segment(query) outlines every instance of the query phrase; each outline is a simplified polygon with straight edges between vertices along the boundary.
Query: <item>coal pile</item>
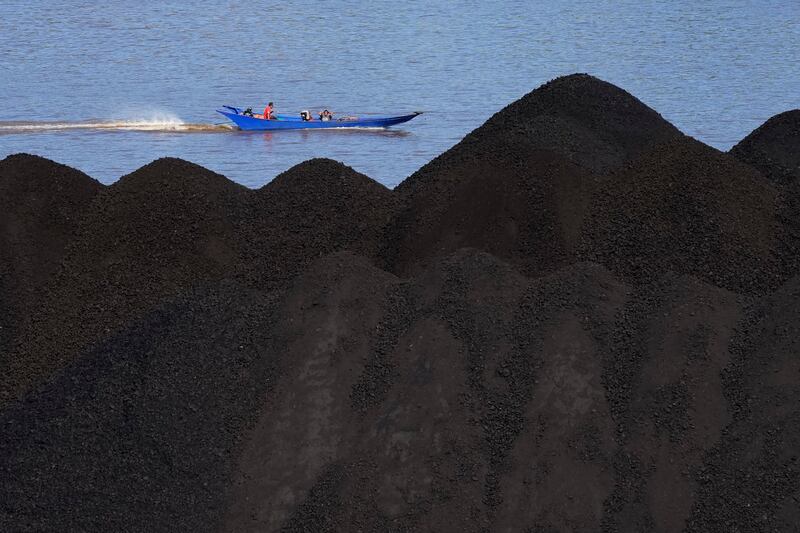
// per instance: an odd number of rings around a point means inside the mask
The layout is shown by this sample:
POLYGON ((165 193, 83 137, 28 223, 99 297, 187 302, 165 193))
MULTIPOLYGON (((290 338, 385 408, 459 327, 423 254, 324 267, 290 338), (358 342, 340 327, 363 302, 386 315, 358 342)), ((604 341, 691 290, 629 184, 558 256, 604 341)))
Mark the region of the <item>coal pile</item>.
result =
POLYGON ((549 272, 573 261, 580 241, 580 227, 596 179, 590 174, 561 157, 550 152, 516 150, 515 155, 522 155, 524 163, 511 161, 501 152, 478 158, 467 165, 447 169, 437 174, 438 184, 433 184, 434 190, 405 197, 405 206, 390 229, 386 267, 400 274, 410 273, 422 267, 432 259, 463 247, 475 247, 515 263, 531 275, 549 272), (446 181, 446 188, 436 187, 446 181))
POLYGON ((0 163, 0 188, 6 196, 2 218, 4 307, 17 313, 0 376, 0 531, 792 531, 800 520, 800 334, 800 273, 795 268, 790 184, 733 152, 726 155, 685 136, 628 93, 587 75, 555 79, 507 108, 392 192, 341 163, 317 158, 290 169, 259 190, 247 190, 204 168, 176 159, 159 159, 106 188, 70 168, 28 156, 13 156, 0 163), (62 178, 71 192, 47 186, 62 178))
MULTIPOLYGON (((588 74, 575 74, 555 79, 534 90, 495 114, 483 125, 469 134, 455 146, 421 169, 398 186, 399 191, 413 190, 419 185, 430 187, 428 176, 434 171, 480 154, 491 152, 504 145, 510 148, 525 146, 532 149, 551 151, 590 171, 602 174, 641 154, 646 148, 683 135, 655 111, 622 89, 588 74)), ((515 154, 505 154, 512 160, 515 154)))
POLYGON ((415 263, 438 253, 453 251, 461 246, 475 246, 525 267, 527 272, 535 274, 565 265, 574 260, 579 231, 595 177, 606 173, 637 157, 650 147, 682 136, 679 131, 653 110, 622 89, 588 75, 578 74, 553 80, 506 107, 452 148, 408 178, 397 187, 406 207, 398 218, 387 255, 390 259, 387 267, 401 273, 411 272, 415 263))
POLYGON ((661 145, 631 163, 624 169, 609 175, 598 185, 584 229, 582 257, 603 263, 620 276, 655 280, 668 271, 687 273, 724 288, 745 293, 774 288, 782 282, 780 268, 774 253, 778 243, 777 192, 761 174, 730 156, 691 139, 679 139, 661 145))
MULTIPOLYGON (((75 224, 57 270, 49 279, 40 280, 46 295, 38 305, 32 307, 29 318, 12 341, 9 366, 1 378, 3 401, 14 397, 70 359, 72 354, 103 339, 168 298, 204 281, 220 279, 227 271, 235 256, 228 249, 233 241, 227 213, 235 213, 246 190, 223 177, 193 164, 174 159, 160 159, 98 191, 75 224)), ((39 243, 33 238, 31 244, 38 247, 39 243)))
POLYGON ((729 152, 736 158, 755 167, 768 177, 777 183, 794 182, 800 179, 800 110, 795 109, 773 116, 732 148, 729 152))
POLYGON ((779 204, 778 217, 781 223, 780 249, 779 256, 784 271, 790 274, 800 273, 800 110, 792 110, 777 115, 771 118, 731 149, 729 153, 737 159, 754 167, 764 174, 775 186, 779 192, 779 204))
POLYGON ((20 154, 10 156, 0 162, 0 222, 4 230, 0 236, 2 247, 2 262, 18 284, 26 283, 27 288, 46 279, 51 274, 63 252, 66 243, 71 237, 83 212, 102 186, 97 181, 74 169, 37 156, 20 154))
POLYGON ((274 364, 264 352, 264 325, 272 318, 275 306, 266 298, 228 282, 212 289, 192 291, 151 311, 55 374, 53 379, 3 412, 4 435, 0 445, 3 478, 13 482, 3 484, 0 526, 5 531, 90 531, 205 530, 223 510, 217 497, 226 490, 222 482, 231 475, 238 435, 256 415, 262 396, 270 387, 274 364), (213 335, 198 335, 198 331, 213 331, 213 335))
POLYGON ((197 165, 169 157, 151 163, 99 191, 74 229, 57 274, 41 282, 47 295, 41 305, 32 307, 28 326, 11 338, 9 369, 0 379, 2 398, 14 397, 66 362, 75 354, 107 338, 169 299, 197 287, 232 278, 262 289, 282 287, 312 260, 337 249, 352 249, 369 254, 396 205, 391 191, 346 166, 327 160, 312 160, 284 173, 259 191, 249 190, 197 165))
POLYGON ((800 486, 800 412, 798 406, 800 395, 800 361, 798 357, 798 329, 800 322, 800 278, 794 278, 769 297, 748 308, 744 319, 740 324, 741 331, 731 344, 731 363, 722 374, 729 403, 728 408, 731 421, 697 473, 699 492, 692 515, 687 523, 689 531, 701 531, 729 529, 792 531, 800 521, 798 490, 800 486))
POLYGON ((37 156, 17 154, 0 161, 0 248, 0 361, 4 360, 10 339, 24 318, 39 299, 43 283, 57 271, 67 243, 72 237, 81 216, 102 186, 96 181, 74 169, 37 156))
POLYGON ((347 249, 372 258, 376 254, 384 235, 384 229, 396 212, 398 203, 395 195, 387 188, 364 175, 341 163, 327 159, 313 159, 300 164, 281 174, 250 196, 246 216, 240 224, 239 232, 244 238, 246 259, 240 264, 257 266, 253 274, 262 286, 280 284, 291 279, 306 268, 310 261, 332 252, 347 249))

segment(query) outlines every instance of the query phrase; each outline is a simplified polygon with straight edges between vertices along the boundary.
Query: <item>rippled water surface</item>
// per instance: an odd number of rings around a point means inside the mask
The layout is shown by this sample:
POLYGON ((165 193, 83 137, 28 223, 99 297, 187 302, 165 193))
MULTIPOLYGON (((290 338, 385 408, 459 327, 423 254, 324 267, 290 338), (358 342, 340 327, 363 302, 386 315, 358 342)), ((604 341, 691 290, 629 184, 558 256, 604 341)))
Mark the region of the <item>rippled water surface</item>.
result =
POLYGON ((107 184, 161 155, 190 159, 249 187, 258 187, 296 163, 314 157, 329 157, 343 162, 391 187, 455 143, 495 112, 554 76, 586 71, 627 89, 690 135, 725 150, 774 113, 800 106, 800 1, 642 2, 638 0, 445 2, 219 2, 85 2, 0 0, 0 157, 17 152, 36 153, 76 167, 107 184), (281 113, 326 107, 340 113, 427 111, 419 118, 390 130, 333 131, 239 132, 226 127, 214 110, 224 103, 260 109, 270 99, 281 113))

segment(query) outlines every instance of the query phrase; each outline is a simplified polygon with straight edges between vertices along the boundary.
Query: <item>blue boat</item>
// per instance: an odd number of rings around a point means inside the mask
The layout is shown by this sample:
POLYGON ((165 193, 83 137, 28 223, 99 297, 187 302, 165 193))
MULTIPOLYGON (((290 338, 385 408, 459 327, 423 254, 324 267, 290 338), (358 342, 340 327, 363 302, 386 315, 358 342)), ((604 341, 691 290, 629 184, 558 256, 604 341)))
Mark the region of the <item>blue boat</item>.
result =
POLYGON ((216 111, 229 119, 241 130, 254 131, 265 131, 299 129, 350 128, 385 128, 409 121, 422 113, 417 111, 409 115, 377 117, 366 117, 350 116, 334 117, 329 120, 321 120, 317 118, 305 119, 298 115, 275 114, 273 119, 267 120, 258 115, 247 113, 239 108, 231 106, 223 106, 224 110, 216 111))

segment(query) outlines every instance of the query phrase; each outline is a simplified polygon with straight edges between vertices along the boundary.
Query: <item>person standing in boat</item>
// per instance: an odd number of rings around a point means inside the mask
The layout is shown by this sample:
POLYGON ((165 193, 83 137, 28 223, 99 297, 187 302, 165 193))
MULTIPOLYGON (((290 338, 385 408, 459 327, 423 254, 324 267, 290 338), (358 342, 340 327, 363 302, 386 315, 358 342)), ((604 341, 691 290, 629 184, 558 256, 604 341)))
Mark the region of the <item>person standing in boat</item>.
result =
POLYGON ((265 107, 263 115, 263 118, 268 120, 272 120, 274 119, 273 108, 273 102, 269 102, 267 106, 265 107))

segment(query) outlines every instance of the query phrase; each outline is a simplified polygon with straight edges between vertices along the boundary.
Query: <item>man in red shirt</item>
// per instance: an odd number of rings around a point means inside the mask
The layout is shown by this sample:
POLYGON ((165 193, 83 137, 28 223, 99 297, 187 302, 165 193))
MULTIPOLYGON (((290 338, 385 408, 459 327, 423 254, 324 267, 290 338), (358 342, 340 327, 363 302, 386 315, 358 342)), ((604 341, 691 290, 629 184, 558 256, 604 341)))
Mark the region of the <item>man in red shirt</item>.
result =
POLYGON ((263 115, 263 118, 269 120, 274 119, 273 112, 273 102, 269 102, 267 106, 265 107, 263 115))

